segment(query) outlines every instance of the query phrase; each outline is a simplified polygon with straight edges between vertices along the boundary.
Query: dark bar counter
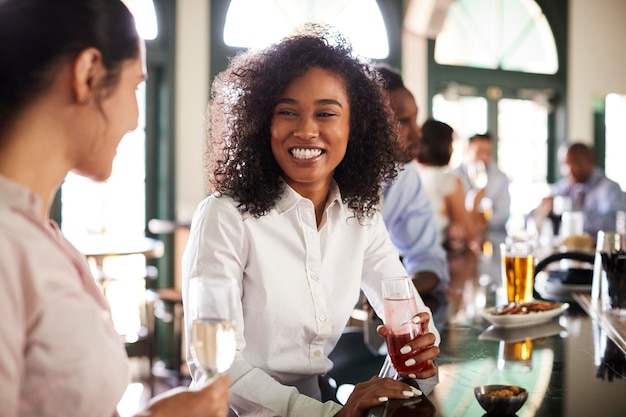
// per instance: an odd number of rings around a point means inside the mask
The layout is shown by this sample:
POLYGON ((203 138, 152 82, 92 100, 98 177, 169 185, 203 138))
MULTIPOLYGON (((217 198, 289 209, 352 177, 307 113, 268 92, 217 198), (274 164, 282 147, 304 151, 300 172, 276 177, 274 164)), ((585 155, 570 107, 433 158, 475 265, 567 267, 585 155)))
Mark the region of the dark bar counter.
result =
MULTIPOLYGON (((374 417, 430 416, 443 417, 470 417, 489 416, 480 406, 474 395, 474 388, 481 385, 500 384, 522 386, 528 390, 528 399, 517 413, 517 417, 569 417, 586 416, 609 417, 626 416, 626 355, 574 300, 568 300, 569 308, 559 316, 546 323, 515 329, 493 327, 480 314, 485 308, 502 304, 503 295, 499 283, 499 255, 495 249, 493 253, 477 254, 469 251, 459 254, 450 254, 449 260, 453 281, 444 300, 427 300, 441 334, 440 355, 437 361, 440 381, 431 395, 405 401, 393 400, 372 409, 367 416, 374 417)), ((392 367, 386 375, 394 377, 395 372, 392 367)))

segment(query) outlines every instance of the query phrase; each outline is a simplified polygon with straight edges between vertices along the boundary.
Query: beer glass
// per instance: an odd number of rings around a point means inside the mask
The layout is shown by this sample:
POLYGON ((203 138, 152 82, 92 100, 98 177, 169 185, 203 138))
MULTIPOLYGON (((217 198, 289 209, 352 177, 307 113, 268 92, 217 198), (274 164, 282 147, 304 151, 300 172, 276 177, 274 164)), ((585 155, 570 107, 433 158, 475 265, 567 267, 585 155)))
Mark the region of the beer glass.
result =
POLYGON ((497 364, 497 368, 502 371, 506 370, 517 371, 530 371, 532 368, 532 362, 533 340, 529 338, 525 338, 524 340, 512 342, 508 342, 501 340, 499 344, 499 348, 497 364))
POLYGON ((500 244, 502 263, 502 273, 503 285, 506 290, 507 297, 507 301, 519 303, 532 301, 533 297, 534 273, 534 242, 528 238, 521 238, 507 237, 505 243, 500 244))
POLYGON ((570 236, 578 235, 582 235, 584 232, 584 217, 582 212, 578 211, 567 211, 562 213, 561 223, 560 230, 560 235, 562 238, 566 238, 570 236))

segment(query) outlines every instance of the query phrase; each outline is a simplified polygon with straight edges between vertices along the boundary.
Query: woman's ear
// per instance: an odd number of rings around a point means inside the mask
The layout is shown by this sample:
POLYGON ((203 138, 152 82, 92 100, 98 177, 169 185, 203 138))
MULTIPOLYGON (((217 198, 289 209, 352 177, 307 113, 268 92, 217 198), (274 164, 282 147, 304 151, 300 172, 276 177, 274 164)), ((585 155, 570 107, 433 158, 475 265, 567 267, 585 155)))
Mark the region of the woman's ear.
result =
POLYGON ((102 56, 99 50, 95 48, 86 48, 78 54, 74 61, 72 72, 72 84, 74 97, 79 104, 87 104, 93 96, 95 92, 96 87, 106 72, 102 62, 102 56))

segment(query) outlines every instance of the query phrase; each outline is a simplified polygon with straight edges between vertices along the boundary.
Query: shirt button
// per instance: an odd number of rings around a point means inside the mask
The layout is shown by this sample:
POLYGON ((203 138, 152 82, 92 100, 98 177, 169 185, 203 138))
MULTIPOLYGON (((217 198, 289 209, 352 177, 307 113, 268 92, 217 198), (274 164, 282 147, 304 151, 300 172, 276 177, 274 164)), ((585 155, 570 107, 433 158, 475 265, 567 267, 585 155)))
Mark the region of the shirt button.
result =
POLYGON ((319 319, 321 322, 326 322, 327 318, 325 315, 321 315, 320 314, 319 319))
POLYGON ((318 280, 318 275, 314 273, 310 275, 310 279, 314 281, 318 280))
POLYGON ((321 356, 321 352, 319 350, 315 350, 317 351, 314 351, 313 356, 316 357, 316 358, 321 356))

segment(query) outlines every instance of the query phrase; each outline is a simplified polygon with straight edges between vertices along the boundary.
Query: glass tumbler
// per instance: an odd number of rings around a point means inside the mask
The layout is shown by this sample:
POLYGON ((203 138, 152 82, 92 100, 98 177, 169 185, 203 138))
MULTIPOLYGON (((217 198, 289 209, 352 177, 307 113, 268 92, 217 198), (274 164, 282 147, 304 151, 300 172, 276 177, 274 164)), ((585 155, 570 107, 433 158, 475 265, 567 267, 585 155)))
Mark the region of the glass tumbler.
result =
POLYGON ((422 334, 421 324, 416 324, 412 320, 418 313, 415 295, 415 290, 412 281, 409 277, 385 278, 382 283, 382 288, 384 300, 384 305, 385 323, 388 327, 390 331, 386 339, 390 358, 395 368, 399 372, 408 373, 422 369, 428 364, 420 363, 409 365, 405 364, 418 352, 415 349, 405 353, 402 349, 409 342, 422 334))
POLYGON ((603 311, 626 316, 626 234, 609 231, 599 231, 597 235, 596 252, 595 256, 592 286, 592 302, 600 302, 603 311))

